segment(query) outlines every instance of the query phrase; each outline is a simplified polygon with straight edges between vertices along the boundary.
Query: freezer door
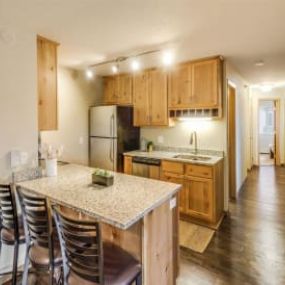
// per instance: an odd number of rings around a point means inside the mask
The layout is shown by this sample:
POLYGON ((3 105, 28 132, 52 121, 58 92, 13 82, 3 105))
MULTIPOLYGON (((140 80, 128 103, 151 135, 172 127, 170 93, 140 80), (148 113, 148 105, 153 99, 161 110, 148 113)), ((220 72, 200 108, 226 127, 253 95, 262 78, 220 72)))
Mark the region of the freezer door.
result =
POLYGON ((117 139, 105 138, 101 138, 91 137, 90 140, 90 166, 92 167, 96 167, 108 170, 115 171, 116 171, 117 159, 117 139))
POLYGON ((117 137, 117 116, 116 112, 117 108, 116 106, 99 106, 95 107, 90 108, 90 136, 101 137, 117 137))

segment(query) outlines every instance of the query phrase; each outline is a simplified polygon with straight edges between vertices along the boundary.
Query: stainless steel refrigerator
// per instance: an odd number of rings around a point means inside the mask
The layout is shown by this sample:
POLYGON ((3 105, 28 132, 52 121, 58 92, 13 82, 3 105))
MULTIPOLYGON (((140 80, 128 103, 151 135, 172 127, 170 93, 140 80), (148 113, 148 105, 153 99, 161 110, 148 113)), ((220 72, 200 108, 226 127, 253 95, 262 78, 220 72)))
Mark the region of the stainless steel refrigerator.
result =
POLYGON ((90 166, 114 171, 123 172, 123 152, 139 149, 140 137, 140 129, 136 127, 133 127, 133 108, 129 107, 111 106, 98 106, 90 108, 90 112, 89 116, 90 120, 90 131, 89 154, 90 166))

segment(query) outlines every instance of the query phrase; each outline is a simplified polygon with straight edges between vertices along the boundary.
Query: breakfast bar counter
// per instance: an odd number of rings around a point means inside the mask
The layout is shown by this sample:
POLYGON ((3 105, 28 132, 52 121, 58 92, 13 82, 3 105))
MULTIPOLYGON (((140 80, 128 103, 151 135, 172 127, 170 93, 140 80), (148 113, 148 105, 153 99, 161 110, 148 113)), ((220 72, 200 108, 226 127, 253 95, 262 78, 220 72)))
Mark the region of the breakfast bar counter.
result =
POLYGON ((92 184, 92 178, 93 168, 71 164, 60 166, 56 177, 45 177, 16 184, 32 193, 44 196, 53 202, 74 210, 80 215, 86 215, 101 222, 103 235, 103 239, 116 243, 132 254, 143 263, 143 284, 174 284, 178 271, 178 208, 176 204, 178 192, 181 188, 181 185, 118 173, 114 173, 114 185, 107 187, 92 184))

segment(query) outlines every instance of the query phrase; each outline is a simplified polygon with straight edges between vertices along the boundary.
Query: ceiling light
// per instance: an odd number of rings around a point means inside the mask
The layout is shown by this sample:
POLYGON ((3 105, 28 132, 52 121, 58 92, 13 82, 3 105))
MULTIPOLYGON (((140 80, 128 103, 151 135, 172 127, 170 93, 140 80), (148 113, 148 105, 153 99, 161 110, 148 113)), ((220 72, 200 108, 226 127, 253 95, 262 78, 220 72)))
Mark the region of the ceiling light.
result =
POLYGON ((140 64, 137 60, 133 60, 131 64, 131 67, 133 71, 136 71, 140 69, 140 64))
POLYGON ((173 53, 169 51, 165 51, 162 56, 162 60, 164 65, 167 66, 171 65, 173 63, 174 57, 173 53))
POLYGON ((112 67, 112 71, 114 74, 118 73, 119 67, 118 69, 118 65, 113 65, 112 67))
POLYGON ((87 69, 86 72, 86 76, 88 79, 92 79, 93 77, 93 71, 89 69, 87 69))
POLYGON ((255 61, 255 66, 258 67, 263 67, 265 65, 264 61, 260 60, 256 62, 255 61))

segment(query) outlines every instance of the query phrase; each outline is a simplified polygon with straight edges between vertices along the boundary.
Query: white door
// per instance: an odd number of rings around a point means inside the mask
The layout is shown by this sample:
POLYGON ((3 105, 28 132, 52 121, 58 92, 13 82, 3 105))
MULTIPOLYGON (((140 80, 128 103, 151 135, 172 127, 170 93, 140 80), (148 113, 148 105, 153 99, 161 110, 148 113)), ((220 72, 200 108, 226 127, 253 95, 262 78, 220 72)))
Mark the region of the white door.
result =
POLYGON ((100 106, 96 107, 92 107, 90 110, 90 136, 94 137, 117 137, 116 122, 117 118, 116 117, 116 106, 100 106))
POLYGON ((116 152, 117 144, 117 139, 91 137, 90 140, 90 166, 104 169, 114 171, 116 171, 117 159, 117 150, 116 152))

